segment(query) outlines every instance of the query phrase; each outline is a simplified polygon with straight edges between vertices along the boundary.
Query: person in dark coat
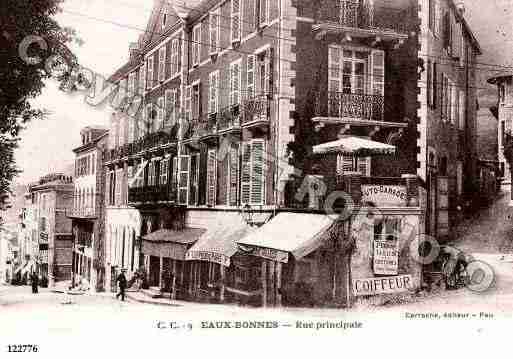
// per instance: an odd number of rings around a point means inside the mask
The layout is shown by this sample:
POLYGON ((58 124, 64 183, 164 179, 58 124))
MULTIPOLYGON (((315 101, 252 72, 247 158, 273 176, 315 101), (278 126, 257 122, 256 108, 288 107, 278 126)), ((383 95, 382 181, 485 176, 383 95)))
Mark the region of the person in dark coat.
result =
POLYGON ((39 278, 38 276, 34 271, 31 275, 31 282, 32 292, 33 294, 37 294, 38 292, 39 278))
POLYGON ((126 269, 122 269, 121 273, 118 276, 116 280, 118 284, 119 288, 119 293, 117 293, 116 298, 119 298, 121 295, 121 300, 124 301, 125 299, 125 292, 127 285, 127 280, 125 275, 126 269))

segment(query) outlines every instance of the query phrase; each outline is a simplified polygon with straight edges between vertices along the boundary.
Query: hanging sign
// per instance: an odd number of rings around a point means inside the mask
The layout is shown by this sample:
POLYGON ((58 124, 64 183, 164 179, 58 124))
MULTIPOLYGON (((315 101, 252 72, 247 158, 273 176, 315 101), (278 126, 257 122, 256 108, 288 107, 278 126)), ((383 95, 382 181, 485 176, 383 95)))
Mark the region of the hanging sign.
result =
POLYGON ((382 240, 374 240, 373 263, 374 274, 385 275, 398 275, 398 267, 399 247, 397 239, 386 239, 382 240))

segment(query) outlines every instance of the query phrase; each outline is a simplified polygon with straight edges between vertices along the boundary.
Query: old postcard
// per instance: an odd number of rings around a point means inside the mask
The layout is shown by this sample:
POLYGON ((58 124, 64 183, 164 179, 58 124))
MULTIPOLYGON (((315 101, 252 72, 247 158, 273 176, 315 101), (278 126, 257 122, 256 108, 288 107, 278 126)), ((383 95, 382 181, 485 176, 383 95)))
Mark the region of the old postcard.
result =
POLYGON ((0 358, 16 357, 17 353, 54 358, 99 355, 133 356, 212 355, 256 357, 341 355, 433 356, 430 351, 488 356, 482 342, 497 341, 507 345, 505 326, 512 324, 513 302, 513 0, 1 0, 0 19, 0 358))

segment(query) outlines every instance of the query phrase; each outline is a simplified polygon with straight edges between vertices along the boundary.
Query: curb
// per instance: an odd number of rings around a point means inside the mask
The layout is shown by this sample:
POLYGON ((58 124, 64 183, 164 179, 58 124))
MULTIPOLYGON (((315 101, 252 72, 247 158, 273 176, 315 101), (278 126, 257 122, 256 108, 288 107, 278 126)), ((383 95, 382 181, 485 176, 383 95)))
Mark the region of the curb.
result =
POLYGON ((175 303, 169 302, 171 303, 157 302, 156 302, 149 300, 137 298, 127 293, 126 296, 126 298, 139 303, 156 305, 161 306, 178 307, 182 307, 182 305, 175 303))

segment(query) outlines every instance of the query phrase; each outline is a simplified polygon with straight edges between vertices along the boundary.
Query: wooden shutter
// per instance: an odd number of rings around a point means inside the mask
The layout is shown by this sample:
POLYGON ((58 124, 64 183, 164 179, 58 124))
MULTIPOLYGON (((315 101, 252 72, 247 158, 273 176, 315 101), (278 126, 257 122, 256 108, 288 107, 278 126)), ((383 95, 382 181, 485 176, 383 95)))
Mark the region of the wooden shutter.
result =
POLYGON ((171 183, 172 183, 171 188, 172 191, 176 190, 178 187, 178 175, 179 171, 178 164, 178 158, 176 155, 174 158, 173 156, 172 163, 171 173, 172 178, 171 183))
POLYGON ((207 205, 211 206, 215 206, 216 202, 217 179, 216 177, 217 171, 217 167, 216 150, 211 148, 208 152, 207 171, 207 205))
POLYGON ((198 184, 199 192, 199 205, 206 205, 206 201, 207 177, 207 165, 208 149, 206 143, 200 143, 200 156, 198 184))
POLYGON ((147 71, 146 88, 153 88, 154 86, 154 77, 153 73, 154 67, 154 59, 152 54, 147 60, 147 71))
POLYGON ((274 61, 273 56, 274 58, 274 52, 272 48, 266 52, 265 59, 264 87, 264 93, 270 96, 272 95, 273 83, 273 72, 274 70, 273 65, 274 61))
POLYGON ((256 60, 255 55, 248 55, 247 60, 247 97, 249 98, 253 98, 255 94, 255 70, 256 60))
POLYGON ((220 18, 219 20, 219 15, 217 12, 213 12, 211 13, 210 14, 210 53, 213 54, 218 53, 219 49, 219 24, 220 18))
POLYGON ((146 88, 146 66, 147 68, 146 62, 140 67, 139 78, 139 93, 144 93, 144 92, 146 88))
MULTIPOLYGON (((106 179, 105 186, 105 191, 106 205, 111 205, 110 195, 111 191, 111 180, 112 172, 107 172, 105 175, 106 179)), ((78 197, 78 202, 80 199, 80 197, 78 197)))
POLYGON ((371 50, 371 69, 372 73, 371 78, 371 93, 375 95, 379 95, 384 96, 385 64, 385 56, 384 51, 380 50, 371 50))
POLYGON ((163 186, 168 184, 168 177, 169 167, 168 169, 169 163, 169 158, 166 158, 161 161, 160 172, 160 185, 163 186))
POLYGON ((240 0, 232 0, 231 3, 231 39, 232 43, 236 42, 240 42, 241 38, 241 26, 240 21, 241 17, 240 12, 240 0))
POLYGON ((192 86, 187 86, 185 92, 185 118, 187 122, 190 122, 192 118, 192 86))
POLYGON ((268 0, 260 0, 260 4, 259 21, 260 25, 263 25, 267 23, 268 21, 268 0))
POLYGON ((265 148, 264 141, 260 140, 254 140, 251 146, 251 204, 258 205, 263 205, 264 203, 265 188, 264 165, 264 158, 265 148))
POLYGON ((242 159, 242 163, 241 186, 241 204, 250 204, 251 186, 251 144, 252 143, 248 142, 243 144, 242 159))
POLYGON ((158 99, 157 106, 158 106, 157 113, 157 120, 155 132, 161 130, 164 124, 164 114, 165 108, 164 99, 165 98, 161 97, 158 99))
POLYGON ((190 169, 189 180, 190 184, 189 195, 189 205, 198 205, 198 184, 199 158, 199 154, 190 155, 190 169))
POLYGON ((232 63, 230 66, 230 95, 229 97, 230 105, 236 105, 240 104, 240 62, 235 62, 237 63, 232 63))
POLYGON ((158 77, 158 78, 160 82, 164 81, 165 77, 166 61, 166 45, 164 45, 161 49, 160 47, 158 54, 159 54, 158 77))
POLYGON ((209 114, 216 113, 217 113, 218 109, 218 87, 219 75, 219 71, 215 71, 210 74, 209 79, 209 114))
POLYGON ((193 66, 199 65, 201 56, 201 49, 200 47, 202 39, 201 38, 201 24, 199 24, 194 27, 193 32, 192 56, 193 58, 193 66))
POLYGON ((239 171, 239 160, 238 145, 232 144, 229 151, 229 169, 228 192, 228 197, 229 195, 228 204, 231 206, 237 206, 238 202, 238 193, 239 171))
POLYGON ((187 204, 188 200, 188 196, 189 174, 189 169, 190 161, 189 156, 180 156, 180 163, 178 184, 179 188, 179 204, 187 204))
POLYGON ((432 102, 432 107, 436 109, 438 101, 438 70, 437 63, 435 62, 433 62, 433 70, 432 77, 433 81, 432 86, 433 97, 432 102))

